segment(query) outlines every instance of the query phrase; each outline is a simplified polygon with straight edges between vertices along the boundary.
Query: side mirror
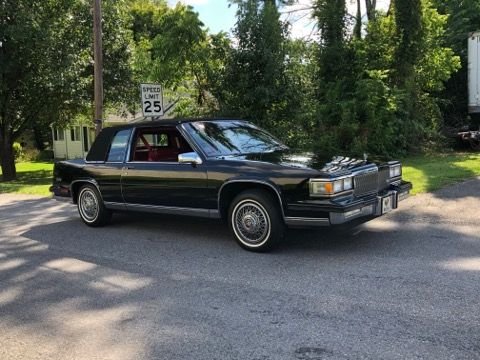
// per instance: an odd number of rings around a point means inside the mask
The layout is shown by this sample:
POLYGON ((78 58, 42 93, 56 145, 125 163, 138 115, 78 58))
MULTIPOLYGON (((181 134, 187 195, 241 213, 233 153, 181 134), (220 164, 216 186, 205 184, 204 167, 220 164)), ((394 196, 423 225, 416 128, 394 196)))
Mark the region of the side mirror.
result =
POLYGON ((178 161, 179 163, 197 165, 202 164, 202 160, 199 155, 195 152, 190 152, 186 153, 183 153, 178 155, 178 161))

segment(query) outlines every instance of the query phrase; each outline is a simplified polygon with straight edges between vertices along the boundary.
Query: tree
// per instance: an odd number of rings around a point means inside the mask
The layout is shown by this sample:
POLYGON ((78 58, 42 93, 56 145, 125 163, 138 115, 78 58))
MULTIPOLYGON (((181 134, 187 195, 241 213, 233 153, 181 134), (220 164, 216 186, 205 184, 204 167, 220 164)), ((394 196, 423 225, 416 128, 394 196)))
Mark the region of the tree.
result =
MULTIPOLYGON (((24 130, 36 126, 48 126, 53 123, 64 123, 80 112, 89 112, 93 89, 92 45, 92 22, 89 3, 78 0, 2 0, 0 4, 1 13, 0 24, 0 111, 0 151, 3 181, 15 180, 16 174, 12 144, 24 130)), ((112 91, 119 85, 122 90, 129 87, 128 49, 129 45, 128 34, 115 28, 124 23, 121 6, 125 1, 107 0, 105 4, 105 95, 106 101, 117 101, 117 94, 124 94, 124 91, 112 91)))
POLYGON ((396 37, 397 43, 395 57, 395 75, 397 83, 403 85, 413 80, 414 74, 414 67, 419 57, 424 37, 422 25, 422 5, 421 0, 392 0, 394 8, 394 16, 396 27, 396 37))
POLYGON ((317 0, 314 4, 314 15, 317 20, 320 37, 319 51, 317 59, 319 71, 316 78, 317 98, 318 107, 317 108, 315 136, 315 148, 318 153, 331 154, 339 150, 345 151, 352 143, 352 137, 357 126, 355 117, 351 116, 345 105, 349 102, 351 105, 355 82, 355 69, 356 63, 353 49, 347 36, 346 9, 346 0, 317 0))
POLYGON ((446 17, 439 14, 432 6, 430 0, 396 0, 388 14, 377 13, 374 20, 367 23, 365 38, 349 37, 345 17, 344 1, 336 0, 318 0, 316 4, 316 11, 321 37, 319 58, 317 129, 316 150, 324 154, 345 153, 357 156, 364 152, 377 156, 396 156, 420 149, 422 145, 438 138, 441 121, 438 103, 442 100, 438 97, 445 83, 458 67, 458 59, 443 41, 446 17))
POLYGON ((222 100, 223 109, 224 113, 244 116, 263 126, 276 132, 276 122, 282 118, 282 112, 287 108, 285 91, 287 88, 285 71, 286 57, 285 45, 287 34, 286 25, 280 21, 280 15, 276 5, 272 2, 265 2, 257 0, 247 0, 238 3, 237 21, 234 32, 238 44, 232 51, 228 60, 225 77, 225 89, 222 100))
POLYGON ((180 96, 180 100, 175 109, 175 114, 184 116, 205 115, 213 112, 219 108, 213 95, 218 86, 218 74, 223 66, 229 44, 228 39, 224 33, 210 35, 191 6, 186 6, 180 3, 173 8, 169 8, 164 1, 154 2, 147 0, 137 0, 132 4, 131 13, 133 18, 132 29, 135 41, 134 64, 135 77, 139 81, 152 81, 162 83, 168 92, 172 92, 176 96, 180 96))
POLYGON ((375 0, 365 0, 367 17, 369 21, 371 21, 375 20, 376 12, 376 5, 377 1, 375 0))

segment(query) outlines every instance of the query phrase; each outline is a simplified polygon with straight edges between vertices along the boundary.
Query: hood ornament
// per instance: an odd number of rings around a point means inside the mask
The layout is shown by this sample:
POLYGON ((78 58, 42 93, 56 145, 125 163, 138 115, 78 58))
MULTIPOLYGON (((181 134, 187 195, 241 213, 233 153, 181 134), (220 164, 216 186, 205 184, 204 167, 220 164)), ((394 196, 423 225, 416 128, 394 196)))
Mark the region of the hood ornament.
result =
POLYGON ((364 162, 367 162, 368 158, 368 157, 367 153, 364 153, 363 156, 364 162))

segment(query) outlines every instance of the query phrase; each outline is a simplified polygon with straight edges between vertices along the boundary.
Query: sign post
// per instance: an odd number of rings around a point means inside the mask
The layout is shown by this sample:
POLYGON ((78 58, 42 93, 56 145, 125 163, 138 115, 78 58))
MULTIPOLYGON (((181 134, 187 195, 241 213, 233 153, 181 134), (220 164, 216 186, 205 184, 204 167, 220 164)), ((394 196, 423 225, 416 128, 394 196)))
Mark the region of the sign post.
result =
POLYGON ((143 115, 146 117, 156 117, 164 115, 163 96, 162 86, 157 84, 141 84, 141 98, 143 115))
POLYGON ((102 21, 101 0, 93 0, 94 30, 94 116, 95 132, 97 136, 102 129, 103 125, 103 75, 102 30, 102 21))

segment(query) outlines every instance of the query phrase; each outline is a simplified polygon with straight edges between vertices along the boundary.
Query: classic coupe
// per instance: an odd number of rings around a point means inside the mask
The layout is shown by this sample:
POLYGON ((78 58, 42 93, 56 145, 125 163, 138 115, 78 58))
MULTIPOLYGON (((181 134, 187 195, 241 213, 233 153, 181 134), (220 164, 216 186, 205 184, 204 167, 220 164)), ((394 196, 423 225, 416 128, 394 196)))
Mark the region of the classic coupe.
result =
POLYGON ((152 121, 106 128, 98 135, 85 160, 58 161, 55 165, 51 190, 57 199, 70 199, 78 208, 79 215, 86 225, 94 227, 106 225, 115 211, 139 211, 224 219, 228 224, 234 238, 242 248, 252 251, 266 251, 272 249, 283 238, 286 227, 304 227, 337 225, 352 222, 364 222, 396 209, 400 201, 407 197, 412 185, 402 179, 402 168, 399 161, 391 161, 377 164, 363 159, 336 157, 326 163, 310 153, 295 153, 267 132, 249 122, 241 120, 192 119, 152 121))

